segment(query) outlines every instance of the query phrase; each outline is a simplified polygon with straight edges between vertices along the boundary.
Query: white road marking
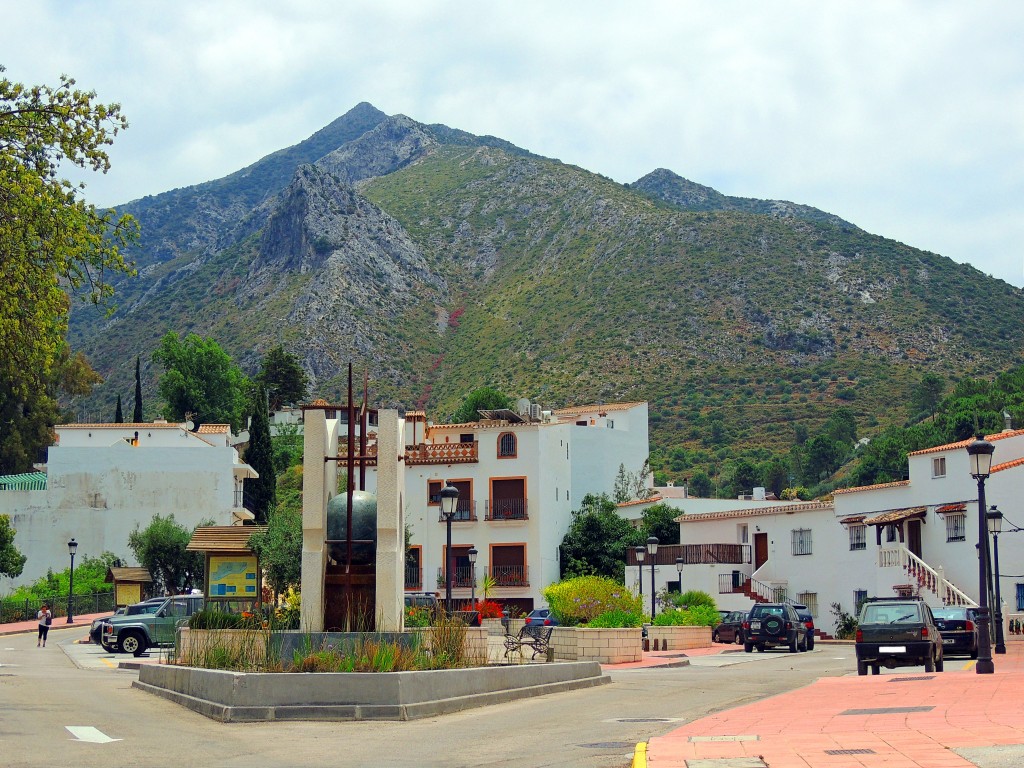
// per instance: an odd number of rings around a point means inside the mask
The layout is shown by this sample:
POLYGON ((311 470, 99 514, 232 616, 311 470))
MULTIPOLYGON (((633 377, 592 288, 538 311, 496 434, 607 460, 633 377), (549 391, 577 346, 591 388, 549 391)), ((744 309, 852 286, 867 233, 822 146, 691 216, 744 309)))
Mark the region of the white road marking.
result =
POLYGON ((120 739, 114 739, 106 735, 94 727, 88 726, 64 726, 71 733, 75 740, 83 742, 103 744, 122 740, 120 739))

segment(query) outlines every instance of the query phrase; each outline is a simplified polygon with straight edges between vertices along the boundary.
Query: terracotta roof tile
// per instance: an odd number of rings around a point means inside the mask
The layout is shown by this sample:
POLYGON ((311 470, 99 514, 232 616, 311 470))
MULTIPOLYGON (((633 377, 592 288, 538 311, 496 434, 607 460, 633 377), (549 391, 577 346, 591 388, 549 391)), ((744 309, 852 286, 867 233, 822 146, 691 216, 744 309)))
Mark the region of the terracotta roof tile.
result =
POLYGON ((862 491, 907 486, 911 485, 909 480, 904 480, 892 482, 856 487, 833 490, 833 495, 838 495, 862 491))
POLYGON ((792 514, 800 512, 833 509, 833 504, 813 501, 793 504, 784 504, 738 510, 729 510, 716 512, 684 514, 674 520, 680 523, 692 523, 710 520, 772 515, 781 514, 792 514))
POLYGON ((204 434, 227 433, 229 430, 229 425, 225 424, 201 424, 197 431, 198 434, 204 434))
POLYGON ((662 495, 656 494, 648 498, 631 500, 617 504, 619 508, 643 504, 655 502, 662 500, 662 495))
POLYGON ((994 465, 991 469, 992 473, 1021 466, 1024 466, 1024 457, 999 464, 994 465))
POLYGON ((124 423, 77 423, 56 425, 55 429, 90 429, 105 428, 128 429, 142 428, 151 429, 182 429, 180 423, 147 422, 133 423, 126 422, 124 423))
POLYGON ((962 512, 966 511, 966 503, 962 502, 957 503, 952 503, 946 504, 936 507, 935 511, 940 514, 962 512))
MULTIPOLYGON (((972 438, 948 444, 933 447, 909 453, 908 455, 912 456, 944 451, 966 448, 974 440, 973 436, 972 438)), ((995 442, 1000 440, 1024 435, 1024 430, 1013 430, 1011 431, 1005 431, 986 436, 985 439, 990 442, 995 442)))
POLYGON ((863 523, 865 519, 866 515, 861 514, 859 515, 853 515, 842 518, 839 521, 840 524, 845 525, 863 523))
POLYGON ((567 415, 600 411, 618 411, 627 410, 634 407, 647 404, 647 401, 637 401, 633 402, 611 403, 576 406, 553 410, 554 415, 567 415))
POLYGON ((882 525, 897 522, 909 518, 922 516, 926 514, 927 510, 927 506, 914 507, 890 510, 874 515, 864 520, 865 525, 882 525))

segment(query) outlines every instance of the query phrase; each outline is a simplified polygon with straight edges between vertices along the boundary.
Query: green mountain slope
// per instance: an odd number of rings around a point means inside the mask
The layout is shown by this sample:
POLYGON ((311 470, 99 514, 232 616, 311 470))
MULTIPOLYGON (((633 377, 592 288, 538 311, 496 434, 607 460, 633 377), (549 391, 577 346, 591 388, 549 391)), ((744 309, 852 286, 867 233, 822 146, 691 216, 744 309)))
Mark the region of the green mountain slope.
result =
POLYGON ((663 170, 625 187, 585 170, 540 157, 502 141, 380 113, 363 104, 310 139, 224 179, 132 203, 143 226, 139 277, 119 286, 119 309, 110 319, 81 310, 73 318, 72 341, 109 381, 84 408, 100 409, 129 390, 134 354, 147 359, 163 332, 191 330, 214 337, 251 372, 267 348, 281 342, 300 356, 320 395, 336 398, 347 361, 368 370, 378 403, 427 407, 435 418, 454 411, 463 394, 486 383, 553 407, 587 401, 649 400, 656 465, 681 481, 694 469, 740 455, 760 459, 789 450, 797 423, 815 430, 839 404, 852 408, 863 434, 905 418, 900 402, 925 369, 950 376, 987 375, 1024 361, 1013 334, 1024 319, 1023 292, 964 265, 865 232, 829 213, 788 203, 728 197, 663 170))

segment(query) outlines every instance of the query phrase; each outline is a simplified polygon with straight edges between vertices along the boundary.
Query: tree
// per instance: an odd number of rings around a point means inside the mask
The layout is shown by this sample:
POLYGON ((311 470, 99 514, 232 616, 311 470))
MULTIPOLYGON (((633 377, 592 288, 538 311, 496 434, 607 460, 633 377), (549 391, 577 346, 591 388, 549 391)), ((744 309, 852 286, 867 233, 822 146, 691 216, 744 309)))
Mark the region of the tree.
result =
POLYGON ((654 535, 658 538, 660 544, 680 544, 680 525, 676 520, 683 512, 660 502, 647 507, 643 512, 641 532, 644 539, 654 535))
POLYGON ((270 410, 274 411, 280 409, 282 405, 300 402, 307 397, 309 380, 307 375, 300 365, 297 357, 285 351, 282 346, 277 346, 269 351, 264 358, 260 372, 256 375, 256 381, 262 384, 268 393, 270 410))
POLYGON ((99 211, 80 196, 85 184, 75 185, 57 175, 70 165, 103 173, 111 166, 105 148, 127 124, 117 104, 96 103, 95 93, 77 90, 74 80, 62 75, 60 86, 26 86, 0 77, 0 387, 15 401, 44 388, 65 346, 70 294, 100 304, 112 295, 111 275, 133 272, 120 251, 137 237, 137 225, 130 216, 118 217, 114 210, 99 211))
POLYGON ((253 534, 249 541, 250 548, 257 554, 264 576, 274 592, 279 594, 286 591, 289 586, 301 584, 302 519, 301 504, 297 510, 293 505, 280 505, 270 512, 267 530, 253 534))
POLYGON ((121 397, 118 393, 116 404, 114 420, 114 423, 123 423, 124 419, 123 418, 121 397))
POLYGON ((616 504, 605 494, 597 495, 588 494, 583 499, 580 510, 574 511, 569 528, 560 546, 561 578, 585 575, 600 575, 623 582, 627 547, 643 543, 644 535, 616 513, 616 504))
POLYGON ((713 490, 713 482, 705 472, 697 470, 692 476, 688 485, 689 494, 698 498, 710 498, 713 490))
POLYGON ((160 345, 153 354, 153 361, 163 366, 165 373, 160 379, 158 388, 168 407, 167 417, 184 421, 187 414, 191 414, 196 426, 205 423, 227 423, 237 432, 241 424, 248 382, 241 370, 215 341, 190 332, 182 341, 175 332, 169 332, 163 338, 160 345))
MULTIPOLYGON (((145 529, 140 530, 138 524, 129 536, 128 544, 140 565, 148 569, 156 585, 169 594, 181 593, 203 583, 204 560, 201 552, 192 552, 185 550, 192 533, 176 522, 173 513, 165 517, 157 514, 145 529)), ((199 526, 213 525, 213 521, 202 521, 199 526)))
POLYGON ((27 559, 13 544, 16 531, 11 526, 11 521, 9 515, 0 515, 0 576, 13 578, 19 576, 27 559))
POLYGON ((928 371, 922 377, 919 383, 911 391, 911 416, 914 417, 922 413, 928 413, 934 422, 936 411, 942 399, 942 395, 945 388, 945 380, 942 376, 928 371))
POLYGON ((479 420, 478 410, 482 409, 486 410, 507 408, 511 408, 513 404, 510 398, 492 387, 486 386, 475 390, 466 396, 463 402, 452 416, 452 423, 466 423, 479 420))
POLYGON ((258 524, 267 523, 268 513, 275 503, 276 478, 274 468, 274 458, 266 407, 266 391, 263 386, 256 386, 251 404, 252 414, 249 426, 249 444, 245 454, 245 460, 258 473, 259 478, 244 478, 244 496, 247 508, 253 513, 258 524))
POLYGON ((142 391, 140 373, 140 359, 137 355, 135 369, 135 395, 133 415, 133 423, 141 423, 144 417, 143 412, 142 391))

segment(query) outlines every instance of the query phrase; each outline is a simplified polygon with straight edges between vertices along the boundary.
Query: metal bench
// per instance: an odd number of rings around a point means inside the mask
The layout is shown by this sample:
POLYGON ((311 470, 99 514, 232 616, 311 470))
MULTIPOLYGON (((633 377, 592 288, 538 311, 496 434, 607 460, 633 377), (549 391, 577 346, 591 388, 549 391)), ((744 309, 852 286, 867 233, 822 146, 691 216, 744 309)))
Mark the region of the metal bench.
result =
POLYGON ((535 659, 538 654, 547 655, 553 626, 525 625, 519 631, 517 635, 509 634, 507 630, 504 638, 505 656, 506 660, 514 652, 524 653, 524 647, 532 650, 531 659, 535 659))

